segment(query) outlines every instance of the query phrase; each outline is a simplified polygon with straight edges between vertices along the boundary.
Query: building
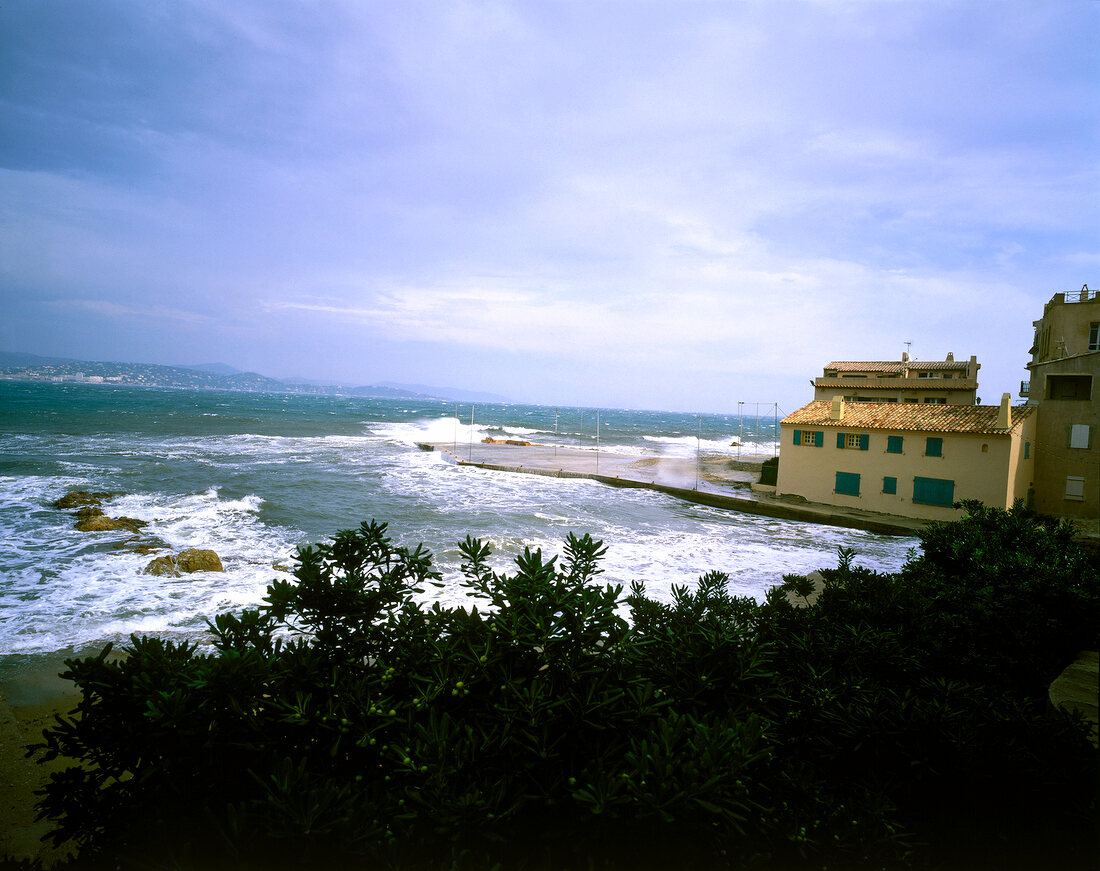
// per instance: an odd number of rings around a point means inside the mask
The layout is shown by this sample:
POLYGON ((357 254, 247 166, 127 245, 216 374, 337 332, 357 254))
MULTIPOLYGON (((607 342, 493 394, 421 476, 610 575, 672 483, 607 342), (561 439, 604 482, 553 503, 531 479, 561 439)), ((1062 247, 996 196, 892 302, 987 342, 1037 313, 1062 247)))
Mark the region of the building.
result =
POLYGON ((796 495, 813 502, 932 520, 955 519, 952 503, 973 498, 991 506, 1007 508, 1017 499, 1027 499, 1035 476, 1036 408, 1021 406, 1011 408, 1007 392, 999 406, 900 402, 847 402, 839 395, 830 400, 815 400, 784 418, 780 425, 780 460, 776 495, 796 495))
POLYGON ((1028 402, 1028 406, 1039 408, 1036 442, 1036 472, 1034 507, 1042 513, 1084 519, 1100 519, 1100 349, 1100 295, 1085 285, 1080 292, 1055 294, 1045 306, 1042 317, 1034 322, 1035 336, 1029 365, 1030 380, 1022 383, 1020 393, 1028 402))
POLYGON ((834 396, 841 396, 845 401, 965 405, 977 404, 978 372, 980 367, 974 355, 968 361, 956 362, 950 352, 944 361, 913 361, 904 353, 900 361, 834 361, 824 367, 823 376, 814 380, 814 399, 831 401, 834 396))

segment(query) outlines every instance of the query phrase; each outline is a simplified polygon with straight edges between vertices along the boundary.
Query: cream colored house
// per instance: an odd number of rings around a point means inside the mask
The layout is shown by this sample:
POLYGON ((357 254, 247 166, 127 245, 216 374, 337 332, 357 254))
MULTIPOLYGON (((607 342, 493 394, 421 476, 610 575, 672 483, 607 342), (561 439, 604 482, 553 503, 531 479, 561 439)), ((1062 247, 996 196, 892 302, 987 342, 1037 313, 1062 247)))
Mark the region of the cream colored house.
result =
POLYGON ((1028 406, 1039 406, 1034 508, 1045 514, 1095 520, 1100 519, 1100 294, 1084 286, 1079 292, 1056 294, 1044 308, 1042 319, 1035 321, 1035 339, 1031 349, 1030 380, 1021 384, 1021 396, 1028 398, 1028 406))
POLYGON ((956 361, 950 352, 944 361, 913 361, 904 353, 900 361, 833 361, 824 367, 823 375, 813 381, 815 400, 829 400, 838 395, 847 401, 928 404, 974 405, 977 401, 979 363, 974 355, 967 361, 956 361))
POLYGON ((1016 499, 1027 499, 1035 476, 1035 408, 1010 406, 1008 394, 1004 394, 1000 406, 987 406, 890 402, 847 402, 839 395, 829 401, 815 400, 781 420, 780 460, 776 494, 800 496, 812 502, 933 520, 949 520, 958 516, 951 504, 973 498, 995 507, 1009 508, 1016 499))

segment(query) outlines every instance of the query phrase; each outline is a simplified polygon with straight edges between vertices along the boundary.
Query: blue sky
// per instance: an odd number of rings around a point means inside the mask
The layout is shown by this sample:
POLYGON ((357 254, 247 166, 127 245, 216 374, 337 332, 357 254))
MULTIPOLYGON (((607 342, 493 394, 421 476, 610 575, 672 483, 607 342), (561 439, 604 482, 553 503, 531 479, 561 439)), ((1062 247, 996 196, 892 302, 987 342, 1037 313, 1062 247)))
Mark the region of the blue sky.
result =
POLYGON ((1053 293, 1099 284, 1100 3, 1090 2, 568 2, 293 2, 12 0, 0 10, 0 348, 50 355, 164 363, 222 362, 267 374, 367 383, 393 381, 455 386, 551 404, 736 412, 737 402, 778 402, 788 412, 812 398, 808 380, 834 359, 898 359, 907 345, 918 359, 979 356, 984 403, 1019 387, 1035 320, 1053 293))

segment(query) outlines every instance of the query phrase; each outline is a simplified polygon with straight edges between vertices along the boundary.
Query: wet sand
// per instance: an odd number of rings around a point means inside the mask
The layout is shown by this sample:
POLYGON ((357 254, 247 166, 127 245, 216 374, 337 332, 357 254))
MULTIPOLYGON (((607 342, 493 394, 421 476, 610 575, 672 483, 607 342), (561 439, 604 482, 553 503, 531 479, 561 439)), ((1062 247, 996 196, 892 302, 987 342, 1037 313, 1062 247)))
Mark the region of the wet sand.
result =
POLYGON ((49 821, 35 822, 35 791, 42 788, 52 771, 65 767, 66 763, 60 759, 43 765, 25 757, 26 745, 41 741, 43 730, 54 724, 56 715, 67 716, 79 700, 79 692, 73 684, 58 677, 64 666, 63 662, 71 653, 50 655, 24 656, 0 656, 0 859, 27 860, 40 859, 44 868, 50 868, 68 856, 68 851, 55 849, 50 842, 40 840, 51 828, 49 821))

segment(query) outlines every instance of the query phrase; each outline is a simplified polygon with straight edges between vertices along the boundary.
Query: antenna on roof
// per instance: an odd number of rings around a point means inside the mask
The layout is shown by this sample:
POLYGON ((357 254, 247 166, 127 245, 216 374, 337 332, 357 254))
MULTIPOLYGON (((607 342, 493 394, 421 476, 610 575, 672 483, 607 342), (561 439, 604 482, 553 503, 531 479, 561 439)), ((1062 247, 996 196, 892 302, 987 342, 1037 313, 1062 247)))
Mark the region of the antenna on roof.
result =
POLYGON ((902 358, 902 362, 908 362, 910 356, 909 352, 911 347, 912 341, 905 341, 902 343, 906 345, 906 350, 903 354, 902 358))

